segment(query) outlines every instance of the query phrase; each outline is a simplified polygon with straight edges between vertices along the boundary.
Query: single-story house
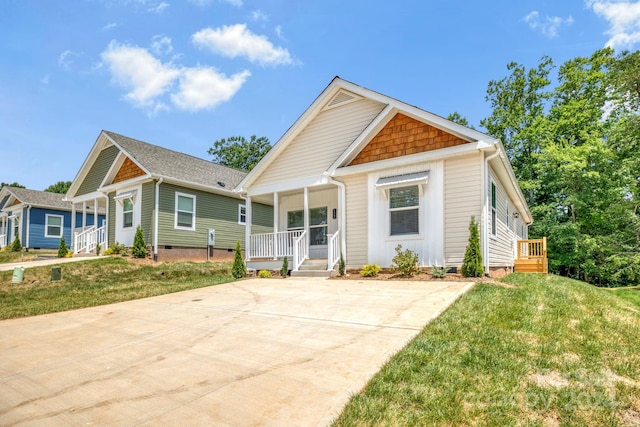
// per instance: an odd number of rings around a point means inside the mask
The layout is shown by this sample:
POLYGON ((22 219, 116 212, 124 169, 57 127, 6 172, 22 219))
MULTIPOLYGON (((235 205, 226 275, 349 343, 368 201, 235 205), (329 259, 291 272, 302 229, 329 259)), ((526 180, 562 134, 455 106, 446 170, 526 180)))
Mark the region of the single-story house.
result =
MULTIPOLYGON (((72 213, 71 204, 64 200, 64 194, 55 193, 5 186, 0 191, 0 248, 10 245, 18 235, 24 248, 29 249, 58 248, 63 235, 68 246, 72 243, 72 213)), ((94 211, 90 209, 85 213, 86 224, 94 224, 94 211)), ((104 221, 105 217, 98 212, 98 222, 104 221)), ((76 222, 81 218, 77 213, 76 222)))
MULTIPOLYGON (((106 211, 107 220, 103 230, 92 229, 83 221, 81 226, 89 237, 77 236, 73 250, 77 252, 90 251, 94 248, 84 242, 98 242, 105 248, 114 241, 131 248, 137 227, 141 226, 150 252, 157 261, 188 259, 226 258, 232 256, 237 242, 241 241, 244 247, 245 224, 247 220, 245 201, 234 189, 245 176, 243 172, 202 159, 107 131, 102 131, 77 174, 66 196, 74 211, 90 206, 106 211)), ((255 203, 252 217, 252 229, 267 231, 272 229, 272 206, 255 203)))
POLYGON ((273 229, 267 233, 252 226, 246 228, 246 258, 249 266, 267 267, 271 259, 274 268, 284 256, 291 257, 293 270, 302 269, 304 263, 320 264, 324 269, 333 270, 342 253, 348 269, 374 263, 389 268, 398 244, 417 253, 421 266, 461 267, 468 240, 471 216, 479 223, 482 253, 486 271, 513 268, 518 239, 527 239, 527 230, 532 217, 501 142, 487 135, 418 108, 336 77, 287 131, 262 160, 239 184, 238 190, 247 200, 246 211, 248 224, 252 224, 254 214, 262 215, 264 205, 273 206, 273 229))

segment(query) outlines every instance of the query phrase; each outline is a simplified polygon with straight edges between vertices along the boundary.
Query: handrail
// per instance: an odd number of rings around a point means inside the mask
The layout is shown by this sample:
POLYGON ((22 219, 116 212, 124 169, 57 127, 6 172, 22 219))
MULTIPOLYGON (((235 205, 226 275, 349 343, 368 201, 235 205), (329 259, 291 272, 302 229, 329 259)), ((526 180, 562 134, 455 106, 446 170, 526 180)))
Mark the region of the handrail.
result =
POLYGON ((340 234, 340 230, 337 230, 334 234, 330 236, 328 244, 328 250, 327 263, 328 261, 327 270, 332 272, 334 268, 340 257, 340 243, 339 238, 340 234))
POLYGON ((7 246, 7 234, 5 233, 1 234, 0 235, 0 249, 5 248, 3 247, 7 246))
POLYGON ((293 243, 293 271, 298 271, 300 267, 308 256, 307 251, 306 234, 306 230, 301 233, 299 237, 295 238, 293 243))
POLYGON ((253 234, 250 236, 249 255, 250 258, 273 258, 275 259, 287 256, 289 257, 293 256, 294 240, 302 234, 305 230, 294 230, 290 231, 271 233, 253 234))
POLYGON ((543 259, 547 258, 547 240, 545 236, 541 239, 519 240, 518 243, 518 259, 543 259))
POLYGON ((96 227, 94 226, 90 226, 83 231, 79 233, 74 233, 74 253, 76 254, 82 251, 88 252, 89 241, 93 235, 96 227))

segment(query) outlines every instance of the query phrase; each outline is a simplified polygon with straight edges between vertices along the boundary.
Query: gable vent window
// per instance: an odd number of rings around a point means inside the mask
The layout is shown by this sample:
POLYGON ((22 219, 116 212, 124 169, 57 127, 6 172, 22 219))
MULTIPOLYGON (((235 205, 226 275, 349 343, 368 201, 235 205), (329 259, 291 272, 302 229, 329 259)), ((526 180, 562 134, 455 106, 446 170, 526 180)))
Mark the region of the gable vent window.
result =
POLYGON ((360 96, 344 90, 340 90, 326 105, 323 109, 323 111, 327 110, 356 101, 363 98, 360 96))

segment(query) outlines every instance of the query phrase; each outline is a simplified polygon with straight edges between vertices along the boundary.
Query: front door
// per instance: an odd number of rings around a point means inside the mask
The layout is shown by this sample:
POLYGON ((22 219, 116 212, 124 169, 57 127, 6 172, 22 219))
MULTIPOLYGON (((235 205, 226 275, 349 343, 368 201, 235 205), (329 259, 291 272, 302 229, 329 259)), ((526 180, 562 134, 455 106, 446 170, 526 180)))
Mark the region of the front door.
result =
POLYGON ((116 221, 115 238, 118 243, 123 244, 128 247, 132 247, 136 228, 140 224, 141 214, 141 201, 138 189, 134 190, 123 191, 116 195, 116 221))
POLYGON ((309 245, 310 243, 309 254, 309 258, 327 258, 328 250, 327 241, 328 227, 327 206, 309 209, 309 245))

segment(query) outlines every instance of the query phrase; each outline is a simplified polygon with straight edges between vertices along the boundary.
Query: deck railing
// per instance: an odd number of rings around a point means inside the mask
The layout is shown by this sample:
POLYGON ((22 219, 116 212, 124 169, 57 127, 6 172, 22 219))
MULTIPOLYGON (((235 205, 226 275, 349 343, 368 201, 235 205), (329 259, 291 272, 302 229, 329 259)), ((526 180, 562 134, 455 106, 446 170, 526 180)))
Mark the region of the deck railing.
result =
POLYGON ((518 253, 517 255, 518 259, 541 259, 547 257, 547 241, 545 236, 541 239, 529 240, 518 240, 518 253))
POLYGON ((294 239, 293 246, 293 271, 298 271, 303 262, 307 259, 308 255, 308 248, 306 236, 306 231, 304 231, 298 237, 294 239))
POLYGON ((332 272, 334 268, 340 257, 340 240, 339 238, 340 234, 340 230, 337 230, 333 235, 329 235, 328 250, 328 256, 327 258, 328 266, 327 270, 332 272))
POLYGON ((78 232, 74 234, 74 253, 92 253, 96 248, 97 244, 104 246, 106 239, 105 226, 97 228, 94 226, 85 227, 84 231, 78 232))
POLYGON ((250 236, 249 255, 250 258, 271 258, 275 259, 286 256, 291 257, 293 256, 294 241, 304 233, 304 229, 291 231, 273 233, 255 234, 250 236))
POLYGON ((0 229, 0 249, 3 249, 6 245, 7 247, 7 235, 5 230, 4 229, 0 229))

